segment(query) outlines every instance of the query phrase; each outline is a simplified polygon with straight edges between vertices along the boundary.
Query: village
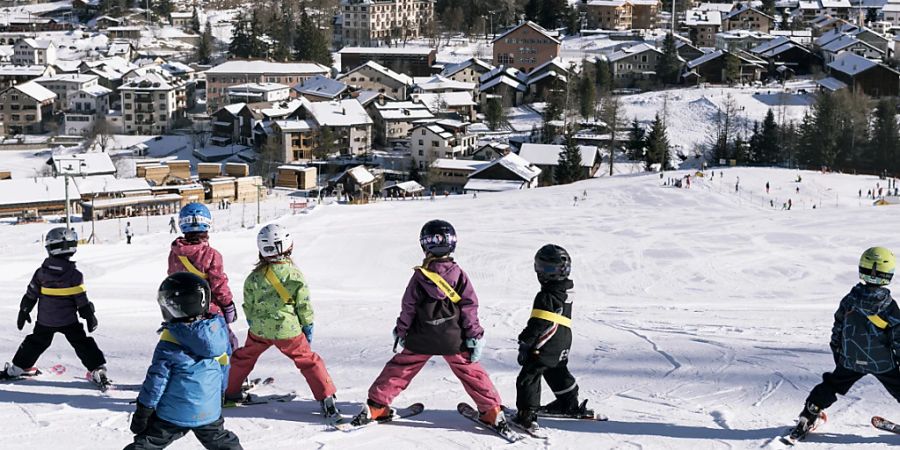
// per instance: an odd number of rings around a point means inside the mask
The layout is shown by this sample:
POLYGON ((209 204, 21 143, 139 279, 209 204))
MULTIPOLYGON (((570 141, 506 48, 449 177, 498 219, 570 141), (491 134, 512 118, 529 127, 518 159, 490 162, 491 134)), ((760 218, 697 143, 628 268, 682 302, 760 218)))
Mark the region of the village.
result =
POLYGON ((406 0, 355 0, 269 3, 284 14, 266 25, 260 8, 212 2, 148 2, 144 5, 98 0, 66 0, 48 3, 5 1, 0 19, 0 214, 16 223, 45 220, 84 220, 170 214, 189 202, 257 203, 273 196, 304 205, 325 198, 356 204, 388 199, 408 199, 529 189, 615 174, 742 165, 762 165, 896 175, 896 98, 900 92, 900 74, 895 51, 900 43, 900 3, 838 0, 700 3, 689 0, 615 0, 484 2, 490 11, 462 11, 454 1, 406 0), (856 104, 865 121, 845 121, 861 134, 846 147, 836 136, 834 153, 810 154, 816 127, 827 130, 823 105, 832 99, 840 111, 856 104))

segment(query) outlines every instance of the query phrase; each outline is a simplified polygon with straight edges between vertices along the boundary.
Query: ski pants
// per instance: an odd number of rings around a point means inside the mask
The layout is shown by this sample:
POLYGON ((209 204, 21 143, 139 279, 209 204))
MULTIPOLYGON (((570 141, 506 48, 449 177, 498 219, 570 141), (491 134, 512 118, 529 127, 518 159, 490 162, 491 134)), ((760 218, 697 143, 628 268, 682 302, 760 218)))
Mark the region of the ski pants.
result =
POLYGON ((522 368, 516 380, 517 395, 516 406, 519 411, 536 410, 541 407, 541 380, 545 379, 556 397, 562 401, 570 401, 577 406, 578 386, 575 379, 567 368, 567 361, 562 361, 553 367, 547 366, 537 360, 529 360, 522 368))
MULTIPOLYGON (((412 380, 433 355, 417 354, 405 349, 400 353, 396 354, 385 366, 370 388, 368 394, 369 400, 384 405, 390 405, 396 396, 406 389, 412 380)), ((501 399, 487 373, 479 363, 469 362, 467 351, 452 355, 442 355, 453 373, 462 383, 464 388, 476 404, 479 411, 484 412, 501 405, 501 399)))
POLYGON ((303 333, 291 339, 267 339, 248 333, 247 339, 244 346, 234 351, 231 360, 231 364, 226 395, 235 395, 240 393, 241 385, 255 366, 259 356, 273 345, 286 356, 293 360, 294 364, 305 378, 316 400, 320 401, 335 394, 336 389, 326 369, 324 361, 317 353, 313 352, 303 333))
MULTIPOLYGON (((837 365, 834 371, 830 372, 824 373, 822 383, 814 387, 807 398, 807 402, 810 402, 822 408, 827 408, 837 401, 836 394, 845 395, 855 383, 866 375, 837 365)), ((900 403, 900 369, 895 369, 892 371, 881 374, 873 374, 896 400, 900 403)))
POLYGON ((79 321, 72 324, 60 327, 48 327, 36 322, 32 333, 28 335, 19 347, 12 361, 13 364, 23 369, 32 368, 42 353, 48 349, 52 342, 55 333, 62 333, 73 348, 81 362, 91 372, 106 363, 105 357, 93 338, 87 335, 83 326, 79 321))
POLYGON ((204 448, 212 450, 243 450, 239 438, 232 432, 224 429, 224 421, 222 417, 209 424, 191 428, 182 427, 153 416, 147 428, 143 433, 134 436, 134 442, 126 446, 124 450, 156 450, 165 448, 188 433, 193 432, 204 448))

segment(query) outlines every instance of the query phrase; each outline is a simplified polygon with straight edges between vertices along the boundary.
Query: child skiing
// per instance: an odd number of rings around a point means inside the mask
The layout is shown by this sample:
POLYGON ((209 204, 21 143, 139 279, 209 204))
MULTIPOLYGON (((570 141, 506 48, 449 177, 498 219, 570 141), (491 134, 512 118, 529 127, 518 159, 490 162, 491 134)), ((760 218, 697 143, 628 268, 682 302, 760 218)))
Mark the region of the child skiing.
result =
POLYGON ((243 307, 250 327, 245 345, 234 352, 229 380, 225 395, 226 401, 239 401, 243 399, 241 389, 243 381, 252 370, 259 356, 273 345, 293 361, 307 381, 327 420, 338 422, 341 416, 335 404, 335 387, 320 356, 309 348, 313 337, 313 311, 309 296, 309 290, 303 275, 290 258, 293 248, 293 239, 287 230, 276 224, 270 224, 260 230, 257 237, 257 245, 259 252, 259 262, 245 281, 243 307))
POLYGON ((194 274, 182 272, 170 275, 161 284, 158 293, 158 301, 165 324, 137 401, 136 410, 132 417, 130 429, 135 435, 134 440, 124 450, 149 450, 162 449, 191 431, 206 449, 242 450, 238 436, 224 429, 221 400, 225 381, 225 367, 229 346, 225 323, 222 317, 209 313, 211 292, 207 282, 194 274))
POLYGON ((512 419, 516 424, 533 433, 538 430, 537 417, 541 414, 580 417, 593 413, 586 409, 586 402, 578 404, 578 384, 567 368, 568 358, 572 340, 571 322, 572 312, 572 301, 567 292, 575 286, 570 279, 571 259, 566 250, 559 246, 548 244, 539 249, 534 259, 534 267, 541 288, 534 300, 531 314, 526 327, 518 336, 519 348, 518 362, 522 367, 516 382, 517 392, 517 415, 512 419), (540 406, 541 384, 542 377, 547 383, 557 398, 545 407, 540 406))
POLYGON ((351 423, 356 426, 393 417, 394 411, 389 406, 397 395, 407 388, 411 381, 433 355, 441 355, 477 405, 481 422, 501 432, 508 431, 508 425, 501 408, 501 399, 487 373, 479 363, 484 344, 483 331, 478 318, 478 301, 474 289, 467 276, 450 256, 456 247, 457 237, 452 225, 442 220, 431 220, 424 225, 420 233, 420 243, 425 256, 422 266, 416 268, 403 297, 400 312, 394 332, 395 348, 399 345, 403 349, 391 359, 369 389, 367 402, 351 423))
POLYGON ((38 374, 33 366, 41 355, 51 344, 54 334, 62 333, 74 349, 77 356, 90 373, 92 381, 105 391, 110 384, 106 374, 105 357, 92 337, 87 336, 78 316, 85 320, 89 334, 94 332, 98 325, 94 307, 87 297, 82 274, 71 259, 77 250, 78 238, 75 232, 65 227, 56 227, 47 232, 45 247, 49 255, 35 272, 21 301, 17 319, 17 329, 22 330, 26 322, 31 323, 31 311, 38 306, 37 321, 32 334, 28 335, 19 347, 11 363, 7 363, 0 375, 0 379, 12 379, 38 374))
MULTIPOLYGON (((179 226, 184 235, 175 239, 172 243, 170 253, 168 257, 168 275, 180 272, 190 272, 208 281, 212 295, 210 307, 210 313, 223 315, 227 324, 233 323, 237 318, 237 313, 228 284, 228 278, 225 273, 221 254, 210 246, 208 240, 208 235, 212 222, 212 217, 207 207, 199 203, 190 203, 182 208, 179 214, 179 226)), ((228 327, 229 340, 233 349, 238 347, 238 340, 228 327)))
POLYGON ((786 439, 790 443, 804 439, 808 433, 825 420, 824 410, 837 401, 837 394, 845 395, 854 384, 868 373, 874 375, 894 398, 900 401, 900 370, 897 365, 900 354, 900 309, 885 286, 889 284, 895 271, 895 257, 891 251, 882 247, 873 247, 863 252, 859 264, 859 275, 862 282, 856 285, 842 300, 836 313, 830 344, 836 366, 834 370, 823 375, 823 381, 812 389, 800 414, 797 425, 786 439))

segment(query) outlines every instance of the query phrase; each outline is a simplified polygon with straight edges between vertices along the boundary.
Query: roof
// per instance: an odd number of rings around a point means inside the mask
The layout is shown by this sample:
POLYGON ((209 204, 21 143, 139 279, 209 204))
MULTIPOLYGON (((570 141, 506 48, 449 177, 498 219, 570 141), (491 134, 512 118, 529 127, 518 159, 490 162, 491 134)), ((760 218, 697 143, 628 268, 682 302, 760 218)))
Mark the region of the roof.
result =
POLYGON ((379 104, 374 105, 379 114, 383 120, 396 120, 409 121, 427 119, 431 119, 435 117, 424 104, 413 101, 408 101, 404 102, 387 102, 383 105, 379 104))
POLYGON ((363 68, 370 68, 404 85, 412 85, 414 80, 410 76, 396 72, 384 66, 373 61, 367 61, 367 62, 351 70, 346 74, 342 75, 339 79, 347 78, 351 74, 363 68))
POLYGON ((118 88, 121 90, 141 90, 168 91, 184 86, 184 82, 179 79, 174 79, 165 72, 161 70, 147 70, 143 75, 139 75, 131 79, 118 88))
POLYGON ((879 65, 878 62, 862 57, 851 52, 845 52, 838 55, 835 60, 828 64, 827 67, 833 70, 852 76, 854 76, 871 69, 879 65))
POLYGON ((565 73, 558 73, 555 71, 551 70, 543 72, 539 75, 529 77, 527 84, 529 86, 535 83, 539 82, 543 79, 553 77, 564 83, 566 83, 568 79, 565 73))
POLYGON ((526 181, 510 180, 473 179, 469 179, 463 189, 467 191, 494 192, 499 192, 511 190, 520 190, 526 185, 526 181))
POLYGON ((246 103, 240 102, 241 103, 236 103, 224 106, 223 109, 224 109, 230 113, 230 114, 235 115, 239 114, 242 109, 246 106, 246 103))
POLYGON ((477 71, 487 72, 493 69, 494 66, 477 58, 472 58, 457 64, 446 66, 441 73, 441 75, 448 77, 453 75, 467 68, 472 67, 477 71))
POLYGON ((314 167, 294 165, 282 165, 277 167, 278 170, 288 170, 300 172, 304 172, 315 169, 314 167))
POLYGON ((653 51, 662 54, 662 52, 657 48, 646 43, 641 43, 625 48, 623 48, 607 57, 610 62, 614 62, 631 56, 649 51, 653 51))
POLYGON ((723 18, 723 20, 730 20, 737 16, 742 14, 746 12, 755 12, 761 15, 770 19, 775 19, 770 15, 766 14, 760 11, 755 8, 751 7, 746 4, 742 4, 737 7, 726 14, 723 18))
POLYGON ((36 39, 30 38, 26 38, 19 41, 33 48, 40 49, 48 49, 51 45, 55 46, 52 40, 36 39))
POLYGON ((11 89, 16 89, 28 96, 39 102, 55 99, 57 95, 45 87, 34 81, 28 81, 28 82, 12 86, 11 89))
POLYGON ((686 66, 690 69, 694 68, 701 65, 718 58, 724 55, 724 51, 720 49, 707 53, 693 60, 687 62, 686 66))
POLYGON ((229 93, 233 92, 239 94, 241 90, 248 92, 270 92, 289 89, 289 86, 283 84, 266 82, 260 83, 247 83, 230 86, 227 89, 229 93))
POLYGON ((845 8, 849 9, 852 6, 849 0, 819 0, 822 8, 845 8))
POLYGON ((83 92, 89 95, 96 97, 112 94, 110 93, 114 92, 110 89, 105 87, 98 84, 80 89, 79 92, 83 92))
POLYGON ((320 75, 309 78, 302 82, 293 86, 294 91, 304 94, 327 98, 333 98, 337 97, 349 88, 345 83, 320 75))
MULTIPOLYGON (((4 206, 34 203, 59 202, 61 203, 65 201, 65 182, 63 178, 43 177, 38 178, 27 178, 0 180, 0 205, 4 206)), ((77 197, 77 187, 69 192, 75 197, 77 197)))
POLYGON ((751 53, 760 54, 792 41, 788 37, 780 36, 768 41, 760 44, 754 47, 749 50, 751 53))
POLYGON ((429 167, 437 169, 458 170, 475 172, 489 163, 485 161, 469 160, 442 158, 436 158, 429 167))
POLYGON ((301 132, 310 131, 316 128, 315 123, 311 121, 307 120, 276 120, 275 122, 282 131, 289 132, 301 132))
POLYGON ((88 83, 99 79, 98 75, 88 74, 59 74, 40 77, 32 81, 39 82, 59 82, 82 83, 88 83))
POLYGON ((421 91, 446 90, 471 91, 475 89, 476 85, 475 83, 462 82, 450 79, 440 75, 436 75, 429 77, 420 77, 414 79, 415 87, 421 91))
POLYGON ((117 178, 112 175, 99 175, 95 176, 79 177, 72 178, 82 196, 95 194, 106 193, 134 192, 145 191, 149 192, 151 188, 146 179, 142 178, 117 178))
POLYGON ((383 94, 377 91, 371 90, 359 90, 356 97, 359 102, 365 106, 366 105, 383 95, 383 94))
POLYGON ((257 74, 296 74, 301 75, 324 74, 330 74, 330 69, 323 65, 315 63, 282 63, 263 61, 255 61, 231 60, 209 69, 204 73, 211 74, 224 74, 239 73, 246 74, 250 73, 257 74))
POLYGON ((367 124, 371 124, 372 120, 358 100, 354 99, 346 99, 338 101, 322 102, 313 102, 303 99, 303 104, 320 126, 347 126, 367 124))
POLYGON ((514 174, 519 177, 525 182, 529 182, 540 174, 541 170, 525 159, 513 153, 509 153, 500 158, 489 163, 469 176, 472 178, 496 165, 500 165, 507 169, 514 174))
POLYGON ((342 178, 346 175, 354 179, 358 184, 362 185, 366 185, 371 183, 375 181, 375 177, 364 165, 359 165, 352 168, 348 169, 333 179, 334 180, 338 180, 342 178))
POLYGON ((702 10, 698 8, 687 10, 684 22, 685 26, 700 26, 704 25, 715 26, 720 26, 722 22, 722 16, 721 12, 717 11, 702 10))
POLYGON ((562 43, 555 35, 551 35, 549 31, 537 24, 531 21, 527 21, 514 27, 493 39, 492 43, 502 39, 508 35, 523 27, 527 26, 535 30, 549 39, 558 44, 562 43))
POLYGON ((397 189, 403 191, 407 193, 415 193, 422 192, 426 189, 422 185, 415 181, 405 181, 407 182, 396 183, 389 185, 385 186, 382 190, 393 189, 397 189))
POLYGON ((816 81, 817 84, 825 89, 833 92, 838 90, 845 89, 848 87, 845 83, 835 78, 831 77, 827 77, 816 81))
MULTIPOLYGON (((547 166, 558 166, 559 156, 564 150, 564 146, 560 145, 524 143, 519 152, 519 156, 531 163, 536 165, 547 166)), ((582 167, 593 167, 596 161, 598 148, 594 146, 579 146, 579 150, 581 155, 581 163, 582 167)))
POLYGON ((475 106, 476 104, 470 92, 449 92, 447 93, 418 93, 410 95, 412 99, 420 102, 433 112, 444 110, 443 106, 450 108, 470 106, 475 106))
POLYGON ((64 154, 51 156, 52 164, 57 172, 61 174, 66 173, 77 175, 95 175, 116 174, 116 168, 111 159, 109 154, 104 152, 92 152, 88 153, 64 154))
POLYGON ((517 80, 504 75, 496 77, 485 83, 485 82, 482 83, 480 89, 483 92, 488 90, 502 83, 510 86, 516 89, 524 92, 527 88, 523 83, 517 80))
POLYGON ((825 45, 821 47, 822 50, 828 52, 835 53, 862 42, 854 37, 847 35, 843 35, 829 42, 825 45))
POLYGON ((172 193, 170 194, 147 195, 135 196, 130 196, 119 198, 113 198, 98 200, 91 202, 80 202, 85 206, 89 205, 96 209, 102 209, 113 208, 132 205, 143 204, 166 203, 178 202, 182 200, 181 194, 172 193))
POLYGON ((345 54, 359 54, 380 55, 385 54, 392 55, 420 55, 425 56, 430 54, 436 50, 428 47, 343 47, 338 53, 342 55, 345 54))

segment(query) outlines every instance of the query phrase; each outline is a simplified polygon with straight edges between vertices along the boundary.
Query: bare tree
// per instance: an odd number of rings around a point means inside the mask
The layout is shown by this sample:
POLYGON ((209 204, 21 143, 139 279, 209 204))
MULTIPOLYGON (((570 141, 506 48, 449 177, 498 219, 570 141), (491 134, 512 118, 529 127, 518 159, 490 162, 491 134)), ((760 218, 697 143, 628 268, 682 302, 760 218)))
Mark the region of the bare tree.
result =
POLYGON ((737 136, 739 129, 738 107, 733 97, 729 93, 714 115, 714 119, 711 125, 709 142, 713 159, 717 161, 731 159, 734 154, 731 150, 732 143, 737 136))
POLYGON ((614 95, 607 94, 603 99, 601 103, 601 120, 605 122, 611 136, 609 152, 609 175, 614 176, 614 166, 615 152, 617 144, 617 133, 619 129, 626 126, 624 118, 624 109, 620 99, 614 95))
POLYGON ((85 138, 90 147, 99 147, 102 152, 106 152, 112 140, 112 135, 110 127, 108 123, 104 117, 100 117, 95 119, 90 128, 85 131, 85 138))
POLYGON ((194 148, 200 147, 204 149, 211 137, 212 133, 210 123, 205 121, 201 122, 197 121, 192 126, 192 133, 191 135, 194 148))

